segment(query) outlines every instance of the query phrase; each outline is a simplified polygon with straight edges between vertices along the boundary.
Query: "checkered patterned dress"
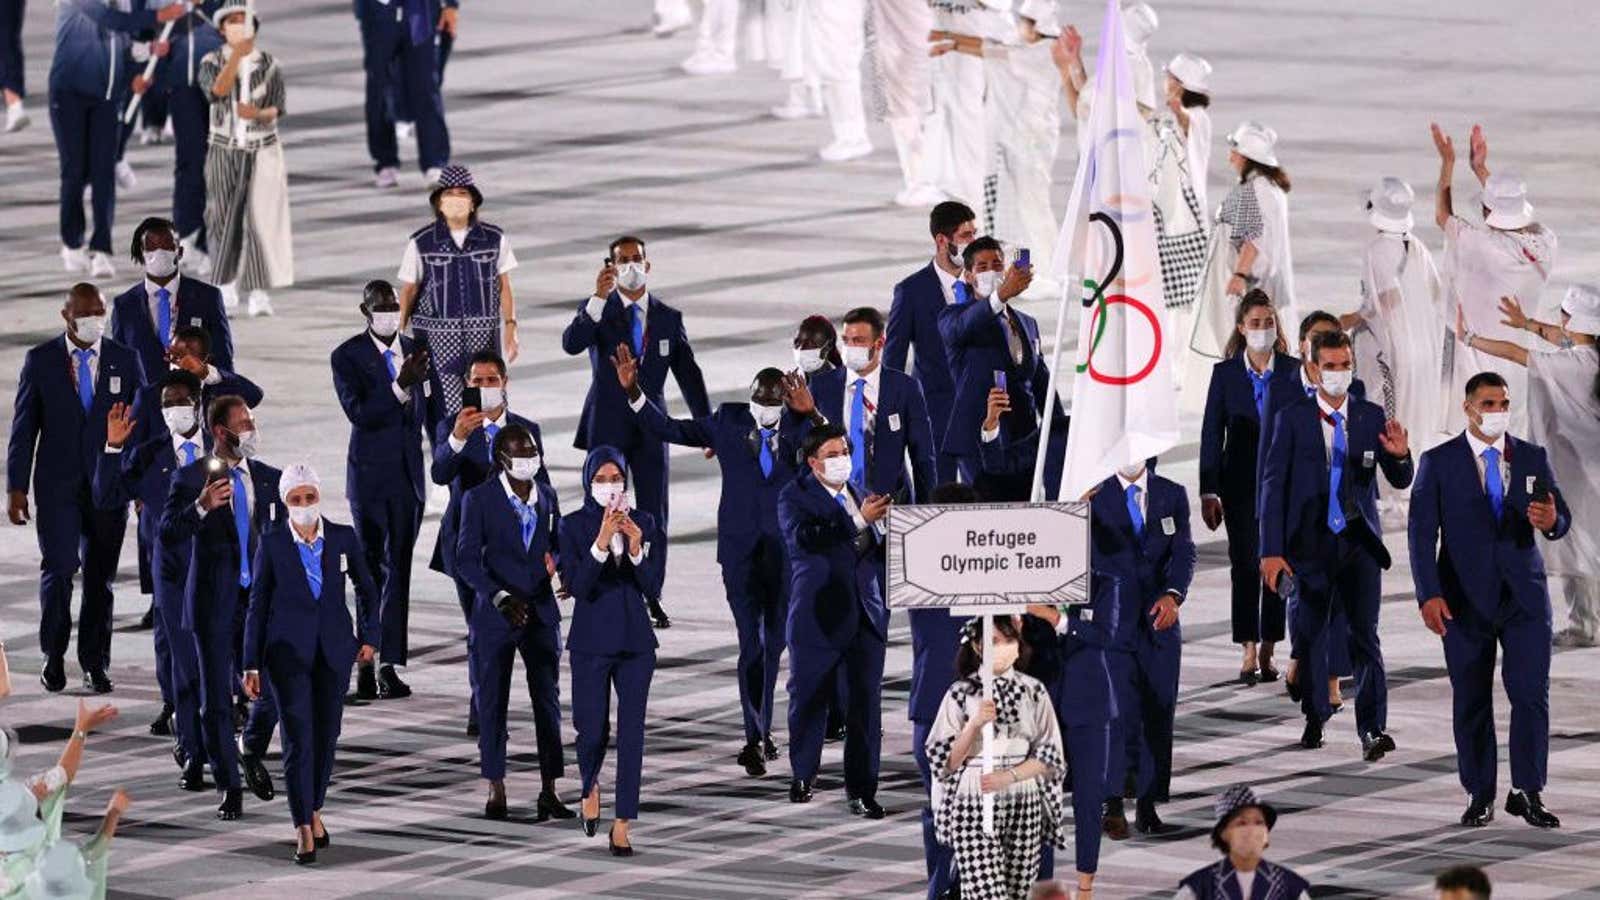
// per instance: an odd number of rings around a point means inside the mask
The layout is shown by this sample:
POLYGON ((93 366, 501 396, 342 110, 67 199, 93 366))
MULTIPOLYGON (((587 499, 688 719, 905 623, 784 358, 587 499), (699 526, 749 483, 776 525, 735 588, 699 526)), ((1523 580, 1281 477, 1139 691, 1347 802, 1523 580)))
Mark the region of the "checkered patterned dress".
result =
POLYGON ((1193 305, 1202 273, 1206 265, 1209 240, 1204 217, 1189 171, 1188 149, 1172 115, 1168 113, 1152 120, 1153 140, 1150 150, 1154 158, 1149 176, 1156 202, 1152 206, 1157 232, 1158 255, 1161 266, 1165 304, 1168 309, 1187 309, 1193 305))

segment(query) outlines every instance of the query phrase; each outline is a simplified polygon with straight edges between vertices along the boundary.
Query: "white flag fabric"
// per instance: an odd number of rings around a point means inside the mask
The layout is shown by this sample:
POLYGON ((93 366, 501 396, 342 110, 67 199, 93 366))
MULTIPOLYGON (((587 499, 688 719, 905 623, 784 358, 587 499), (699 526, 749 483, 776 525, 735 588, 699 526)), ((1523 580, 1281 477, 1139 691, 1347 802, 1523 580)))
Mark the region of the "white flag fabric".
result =
POLYGON ((1122 11, 1117 0, 1108 0, 1099 46, 1086 149, 1081 156, 1054 258, 1058 276, 1068 285, 1059 315, 1065 320, 1072 298, 1078 298, 1078 345, 1072 393, 1071 422, 1059 499, 1075 500, 1118 469, 1162 452, 1177 444, 1179 433, 1173 362, 1181 351, 1184 340, 1166 331, 1166 314, 1149 179, 1142 139, 1146 127, 1135 101, 1135 85, 1124 47, 1122 11))

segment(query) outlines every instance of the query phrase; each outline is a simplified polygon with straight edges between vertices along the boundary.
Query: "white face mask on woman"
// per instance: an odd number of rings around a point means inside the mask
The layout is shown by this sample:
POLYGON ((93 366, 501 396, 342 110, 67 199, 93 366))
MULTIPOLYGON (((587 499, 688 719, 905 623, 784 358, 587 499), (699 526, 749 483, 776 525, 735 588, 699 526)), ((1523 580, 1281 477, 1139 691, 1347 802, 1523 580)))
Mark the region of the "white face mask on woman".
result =
POLYGON ((1249 349, 1258 353, 1265 352, 1272 349, 1277 337, 1277 332, 1272 329, 1247 329, 1245 333, 1246 343, 1249 349))
POLYGON ((293 524, 303 527, 308 527, 320 521, 320 505, 314 503, 303 506, 288 506, 288 516, 293 524))
POLYGON ((992 650, 992 671, 996 674, 1002 674, 1013 668, 1019 656, 1020 650, 1019 644, 1013 641, 1008 643, 996 643, 992 650))
POLYGON ((541 458, 537 455, 529 457, 508 457, 509 465, 507 471, 511 478, 521 482, 530 482, 541 468, 541 458))
POLYGON ((590 494, 597 504, 608 509, 620 497, 625 497, 625 484, 618 482, 603 482, 595 481, 590 484, 590 494))
POLYGON ((457 220, 468 218, 472 211, 472 202, 470 198, 459 196, 444 196, 439 199, 439 211, 446 219, 457 220))

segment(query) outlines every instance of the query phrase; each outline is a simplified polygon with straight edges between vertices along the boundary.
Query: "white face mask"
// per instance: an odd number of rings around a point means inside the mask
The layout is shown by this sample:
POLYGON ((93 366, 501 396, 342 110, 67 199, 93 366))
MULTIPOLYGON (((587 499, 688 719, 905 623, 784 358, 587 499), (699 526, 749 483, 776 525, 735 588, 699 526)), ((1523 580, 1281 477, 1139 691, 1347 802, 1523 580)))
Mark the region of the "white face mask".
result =
POLYGON ((251 459, 257 454, 258 432, 254 430, 240 432, 235 435, 237 453, 243 459, 251 459))
POLYGON ((1510 411, 1480 412, 1481 420, 1478 427, 1480 432, 1491 440, 1495 440, 1505 433, 1509 425, 1510 417, 1510 411))
POLYGON ((177 271, 178 259, 178 251, 165 249, 145 250, 143 263, 144 271, 149 275, 156 278, 163 278, 171 276, 177 271))
POLYGON ((824 348, 802 349, 797 348, 792 351, 797 366, 802 372, 808 375, 820 370, 825 363, 824 348))
POLYGON ((842 487, 848 480, 852 471, 852 459, 848 456, 835 456, 823 460, 823 472, 821 476, 822 480, 835 488, 842 487))
POLYGON ((964 254, 967 244, 960 244, 952 242, 950 245, 950 261, 957 269, 964 268, 964 254))
POLYGON ((481 411, 485 412, 498 409, 505 405, 506 397, 504 387, 490 387, 486 386, 479 389, 483 407, 481 411))
POLYGON ((992 671, 996 674, 1001 674, 1011 669, 1015 664, 1019 656, 1020 648, 1016 642, 1009 643, 996 643, 992 649, 992 671))
POLYGON ((397 311, 387 311, 383 312, 375 312, 371 314, 370 328, 375 335, 385 339, 393 337, 399 329, 401 314, 397 311))
POLYGON ((1246 343, 1249 349, 1258 353, 1270 350, 1276 342, 1277 332, 1271 329, 1247 329, 1245 333, 1246 343))
POLYGON ((472 211, 472 201, 469 197, 455 196, 444 196, 439 199, 439 212, 447 219, 458 220, 468 218, 472 211))
POLYGON ((1136 465, 1117 469, 1119 475, 1130 482, 1137 481, 1146 469, 1143 463, 1136 465))
POLYGON ((1224 836, 1231 851, 1246 859, 1260 859, 1264 853, 1268 842, 1268 829, 1263 825, 1241 825, 1227 829, 1224 836))
POLYGON ((168 429, 172 434, 186 435, 196 427, 197 415, 193 406, 177 406, 175 407, 163 407, 161 411, 163 418, 168 429))
POLYGON ((619 286, 628 291, 636 291, 644 287, 646 283, 646 273, 644 264, 639 262, 628 262, 617 266, 617 282, 619 286))
POLYGON ((841 345, 839 349, 845 366, 852 372, 859 373, 869 368, 872 364, 873 348, 869 346, 859 346, 841 345))
POLYGON ((541 468, 541 458, 537 455, 529 457, 508 457, 509 467, 507 471, 511 478, 521 482, 528 482, 532 480, 541 468))
POLYGON ((239 44, 250 37, 249 29, 246 23, 241 21, 236 22, 232 21, 223 24, 223 35, 228 44, 239 44))
POLYGON ((608 508, 618 497, 625 497, 625 484, 618 482, 591 482, 590 495, 600 506, 608 508))
POLYGON ((75 335, 80 341, 91 344, 100 339, 104 333, 106 322, 106 317, 102 315, 76 318, 74 322, 75 335))
POLYGON ((994 271, 974 273, 974 285, 975 291, 979 298, 987 300, 995 293, 1001 281, 1003 273, 994 271))
POLYGON ((784 407, 780 405, 771 406, 752 402, 750 408, 758 425, 763 428, 774 428, 780 420, 784 407))
POLYGON ((303 527, 308 527, 318 522, 320 518, 320 511, 319 504, 315 503, 303 506, 288 506, 288 516, 293 524, 303 527))
POLYGON ((1322 370, 1321 375, 1321 387, 1329 396, 1337 398, 1345 396, 1349 390, 1354 378, 1353 370, 1332 371, 1322 370))

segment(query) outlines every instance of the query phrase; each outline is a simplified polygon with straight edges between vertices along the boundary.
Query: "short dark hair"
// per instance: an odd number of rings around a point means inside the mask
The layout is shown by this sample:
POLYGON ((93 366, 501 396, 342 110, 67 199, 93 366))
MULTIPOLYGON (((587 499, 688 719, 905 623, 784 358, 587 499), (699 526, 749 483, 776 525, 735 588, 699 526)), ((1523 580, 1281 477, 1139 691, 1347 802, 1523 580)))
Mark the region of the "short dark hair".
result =
POLYGON ((622 235, 611 242, 608 246, 608 257, 615 257, 618 248, 622 245, 628 243, 635 243, 639 245, 642 254, 647 256, 646 243, 642 238, 632 235, 622 235))
POLYGON ((984 251, 993 251, 1001 254, 1003 259, 1004 253, 1003 248, 999 241, 988 235, 977 238, 966 246, 963 252, 963 263, 967 268, 971 267, 977 254, 984 251))
POLYGON ((1329 331, 1320 333, 1312 339, 1311 349, 1311 361, 1320 363, 1319 352, 1326 349, 1353 348, 1349 335, 1342 331, 1329 331))
POLYGON ((936 237, 940 235, 950 236, 965 223, 977 219, 974 211, 967 205, 958 201, 946 200, 935 205, 930 213, 929 220, 930 235, 936 237))
POLYGON ((538 450, 537 444, 533 439, 531 432, 525 427, 519 424, 511 423, 500 429, 496 435, 492 445, 492 455, 498 468, 500 455, 505 451, 509 442, 518 438, 524 438, 538 450))
POLYGON ((883 315, 877 308, 869 306, 852 308, 844 316, 842 320, 844 325, 863 323, 869 324, 873 331, 874 338, 883 336, 885 328, 885 320, 883 315))
POLYGON ((1494 371, 1484 371, 1471 376, 1468 380, 1465 387, 1465 396, 1470 398, 1480 387, 1492 387, 1509 388, 1508 383, 1502 375, 1494 371))
POLYGON ((818 454, 823 445, 835 439, 843 439, 848 449, 849 443, 848 434, 843 426, 831 422, 811 429, 803 442, 801 450, 803 459, 808 461, 818 454))
POLYGON ((935 504, 963 504, 980 502, 981 498, 978 492, 972 485, 953 481, 941 484, 935 487, 929 495, 929 502, 935 504))
POLYGON ((243 398, 233 394, 223 394, 214 398, 209 405, 205 416, 210 430, 218 427, 227 428, 227 424, 233 408, 247 406, 243 398))
POLYGON ((1337 328, 1342 327, 1339 319, 1331 314, 1322 310, 1315 310, 1302 318, 1299 328, 1298 341, 1304 341, 1311 330, 1319 324, 1331 324, 1337 328))
POLYGON ((1449 868, 1437 874, 1434 881, 1435 890, 1466 890, 1480 900, 1489 900, 1492 890, 1489 878, 1480 868, 1470 865, 1458 865, 1449 868))
POLYGON ((185 325, 174 329, 173 342, 181 340, 187 342, 193 342, 199 347, 202 359, 209 359, 211 348, 211 342, 208 331, 201 326, 185 325))
POLYGON ((192 399, 197 400, 202 396, 203 386, 199 378, 193 374, 183 369, 170 369, 161 376, 158 384, 163 392, 168 387, 178 386, 188 390, 192 399))
POLYGON ((152 216, 143 219, 135 229, 132 236, 130 254, 134 262, 143 264, 144 258, 143 242, 145 235, 152 231, 165 231, 171 233, 176 241, 180 238, 175 225, 171 220, 162 217, 152 216))
MULTIPOLYGON (((996 632, 1012 638, 1017 642, 1019 651, 1014 667, 1018 671, 1027 671, 1031 657, 1031 649, 1016 621, 1010 615, 995 615, 994 626, 996 632)), ((963 639, 958 649, 955 665, 958 678, 964 679, 972 676, 980 670, 982 665, 982 653, 967 640, 964 633, 963 639)), ((981 623, 981 617, 971 621, 981 623)), ((981 628, 978 633, 981 637, 981 628)))
POLYGON ((495 366, 503 379, 507 372, 506 364, 502 356, 494 350, 484 349, 473 354, 469 361, 464 374, 470 374, 471 369, 477 364, 491 364, 495 366))

